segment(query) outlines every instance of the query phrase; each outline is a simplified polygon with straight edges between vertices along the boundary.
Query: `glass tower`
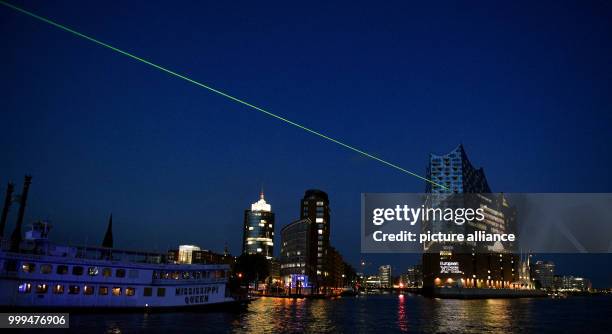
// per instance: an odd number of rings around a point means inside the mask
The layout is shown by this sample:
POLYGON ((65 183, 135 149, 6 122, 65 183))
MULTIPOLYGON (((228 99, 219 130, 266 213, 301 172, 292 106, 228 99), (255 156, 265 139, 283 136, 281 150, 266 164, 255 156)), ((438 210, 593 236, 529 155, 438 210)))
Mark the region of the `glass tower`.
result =
POLYGON ((243 254, 259 254, 263 255, 268 259, 272 259, 273 255, 274 224, 275 216, 271 209, 271 205, 265 202, 263 190, 260 194, 260 199, 256 202, 252 204, 250 209, 245 210, 244 218, 243 241, 243 254))

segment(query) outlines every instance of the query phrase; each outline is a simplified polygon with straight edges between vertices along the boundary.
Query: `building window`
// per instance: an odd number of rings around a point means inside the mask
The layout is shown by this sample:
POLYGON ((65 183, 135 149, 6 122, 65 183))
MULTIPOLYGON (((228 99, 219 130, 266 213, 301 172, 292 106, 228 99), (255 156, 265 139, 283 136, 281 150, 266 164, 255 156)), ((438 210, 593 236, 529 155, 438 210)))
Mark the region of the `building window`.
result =
POLYGON ((80 290, 80 287, 77 285, 70 285, 69 288, 69 294, 79 294, 80 290))
POLYGON ((41 284, 37 284, 36 289, 36 293, 41 294, 47 293, 48 289, 48 285, 43 283, 41 284))
POLYGON ((35 264, 33 263, 23 263, 22 266, 22 271, 26 273, 30 273, 34 272, 35 268, 35 264))
POLYGON ((79 276, 83 274, 84 270, 83 267, 79 266, 74 266, 72 269, 72 274, 75 275, 79 276))
POLYGON ((48 264, 42 264, 40 270, 41 273, 44 274, 50 274, 52 271, 52 265, 48 264))
POLYGON ((56 270, 57 274, 63 275, 68 273, 68 266, 64 265, 59 265, 56 270))
POLYGON ((105 277, 111 277, 112 275, 112 269, 110 268, 103 268, 102 272, 102 276, 105 277))
POLYGON ((88 270, 88 275, 91 276, 96 276, 99 274, 99 270, 98 267, 89 267, 88 270))
POLYGON ((117 269, 115 273, 115 276, 120 278, 124 278, 126 273, 125 274, 125 269, 117 269))
POLYGON ((64 286, 60 284, 56 284, 54 287, 53 292, 55 294, 63 294, 64 292, 64 286))
POLYGON ((157 296, 160 297, 164 297, 165 295, 165 288, 158 288, 157 291, 157 296))
POLYGON ((85 285, 83 291, 84 295, 93 295, 94 293, 94 287, 92 286, 85 285))
POLYGON ((113 287, 112 290, 112 294, 115 296, 120 296, 122 292, 121 287, 113 287))
POLYGON ((108 287, 104 286, 100 286, 99 289, 99 293, 97 294, 102 295, 108 295, 108 287))
POLYGON ((31 291, 31 284, 29 283, 23 283, 19 285, 18 288, 19 293, 30 293, 31 291))
POLYGON ((152 296, 152 288, 150 287, 145 287, 144 290, 143 295, 146 297, 148 297, 152 296))
POLYGON ((135 288, 129 287, 127 288, 126 288, 125 292, 126 296, 134 296, 135 294, 135 288))

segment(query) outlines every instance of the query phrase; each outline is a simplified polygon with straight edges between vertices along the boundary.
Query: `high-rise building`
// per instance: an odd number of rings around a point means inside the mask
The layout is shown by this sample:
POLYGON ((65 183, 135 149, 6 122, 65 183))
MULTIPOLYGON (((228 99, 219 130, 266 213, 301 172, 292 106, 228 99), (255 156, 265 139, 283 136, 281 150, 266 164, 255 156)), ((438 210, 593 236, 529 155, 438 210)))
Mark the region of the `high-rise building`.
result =
POLYGON ((412 267, 409 267, 402 281, 406 287, 417 288, 421 288, 423 285, 422 269, 422 265, 418 264, 412 267))
MULTIPOLYGON (((447 188, 445 188, 426 182, 426 192, 428 193, 426 205, 433 208, 465 208, 482 209, 484 213, 484 221, 470 222, 460 225, 431 220, 423 222, 423 231, 431 231, 431 233, 460 233, 466 235, 480 231, 499 234, 516 232, 516 210, 503 194, 492 194, 483 169, 473 167, 462 145, 460 145, 452 151, 444 155, 431 154, 426 174, 429 179, 447 188)), ((518 257, 514 255, 515 247, 513 243, 500 243, 490 244, 469 242, 457 243, 425 242, 424 246, 423 265, 423 285, 427 288, 443 286, 451 286, 489 288, 501 288, 510 287, 518 278, 518 257)))
POLYGON ((252 204, 250 209, 245 210, 244 217, 243 242, 243 254, 259 254, 263 255, 268 259, 272 259, 273 255, 274 224, 275 216, 270 205, 265 200, 263 190, 260 194, 260 199, 256 202, 252 204))
POLYGON ((381 265, 378 269, 378 277, 380 278, 381 284, 381 288, 390 288, 393 286, 393 282, 391 265, 381 265))
POLYGON ((300 216, 301 219, 309 219, 312 223, 310 227, 310 256, 314 258, 313 261, 315 264, 313 282, 317 288, 323 285, 326 277, 330 275, 327 262, 328 256, 328 250, 330 246, 330 211, 328 195, 324 191, 313 189, 306 191, 301 203, 300 216))
POLYGON ((282 228, 281 233, 280 270, 280 276, 284 283, 284 287, 291 293, 303 294, 310 293, 311 286, 310 282, 316 269, 316 258, 311 255, 311 229, 312 222, 308 219, 300 219, 289 224, 282 228))
POLYGON ((530 269, 531 273, 531 278, 539 284, 542 289, 553 289, 555 266, 554 262, 548 261, 542 261, 540 260, 535 262, 530 269))

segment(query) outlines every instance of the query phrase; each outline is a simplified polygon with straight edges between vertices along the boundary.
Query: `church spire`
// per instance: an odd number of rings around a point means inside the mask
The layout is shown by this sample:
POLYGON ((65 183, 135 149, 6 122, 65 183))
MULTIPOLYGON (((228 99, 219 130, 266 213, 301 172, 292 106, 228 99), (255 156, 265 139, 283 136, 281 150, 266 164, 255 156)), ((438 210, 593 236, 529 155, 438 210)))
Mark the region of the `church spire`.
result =
POLYGON ((102 247, 111 248, 113 248, 113 241, 112 222, 112 212, 110 215, 108 224, 106 232, 102 243, 102 247))

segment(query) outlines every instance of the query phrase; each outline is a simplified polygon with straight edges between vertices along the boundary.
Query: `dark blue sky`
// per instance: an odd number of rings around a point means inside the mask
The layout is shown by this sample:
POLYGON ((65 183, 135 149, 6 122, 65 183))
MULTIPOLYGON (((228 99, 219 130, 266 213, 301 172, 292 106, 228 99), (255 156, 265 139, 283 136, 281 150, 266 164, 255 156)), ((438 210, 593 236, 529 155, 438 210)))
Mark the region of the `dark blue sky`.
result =
MULTIPOLYGON (((469 2, 438 2, 430 4, 355 2, 338 3, 170 2, 137 2, 11 1, 17 5, 133 53, 380 156, 423 175, 430 152, 444 153, 463 143, 474 165, 483 166, 494 192, 612 192, 610 145, 612 141, 612 6, 609 1, 469 2)), ((423 192, 423 182, 161 72, 0 5, 0 31, 2 38, 0 57, 0 182, 13 180, 20 184, 24 172, 34 174, 27 219, 48 218, 55 224, 54 240, 78 243, 100 243, 110 211, 115 215, 115 239, 121 247, 165 250, 180 243, 194 243, 220 252, 226 242, 233 253, 239 253, 243 210, 256 200, 262 184, 277 216, 277 231, 299 215, 299 200, 306 188, 319 188, 329 192, 332 208, 332 241, 351 263, 359 263, 359 200, 361 192, 423 192)), ((554 257, 561 272, 590 276, 597 285, 612 285, 610 255, 554 257)), ((390 262, 401 270, 417 260, 413 255, 366 256, 376 264, 390 262)))

